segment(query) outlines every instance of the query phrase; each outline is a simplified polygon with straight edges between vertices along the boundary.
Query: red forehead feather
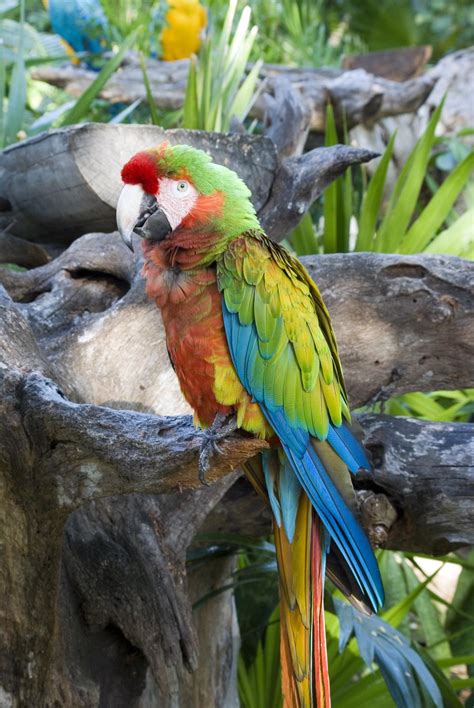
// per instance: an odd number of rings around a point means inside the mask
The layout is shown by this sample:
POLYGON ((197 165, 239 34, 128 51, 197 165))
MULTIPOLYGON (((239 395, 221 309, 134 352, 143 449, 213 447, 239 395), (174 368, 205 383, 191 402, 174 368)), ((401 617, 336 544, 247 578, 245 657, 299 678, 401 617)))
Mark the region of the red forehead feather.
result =
POLYGON ((121 174, 122 180, 127 184, 141 184, 145 192, 152 194, 156 194, 158 190, 158 175, 156 162, 152 155, 146 152, 140 152, 130 159, 123 168, 121 174))

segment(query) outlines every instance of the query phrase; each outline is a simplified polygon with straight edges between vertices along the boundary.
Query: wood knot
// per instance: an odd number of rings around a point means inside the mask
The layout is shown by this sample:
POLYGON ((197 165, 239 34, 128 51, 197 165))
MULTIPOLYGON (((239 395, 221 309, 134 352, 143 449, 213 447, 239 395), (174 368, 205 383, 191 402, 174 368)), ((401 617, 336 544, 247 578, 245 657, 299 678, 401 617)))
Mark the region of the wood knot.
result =
POLYGON ((391 502, 385 494, 378 494, 369 490, 359 490, 357 495, 360 506, 361 521, 368 535, 371 544, 375 547, 385 547, 390 530, 398 517, 397 512, 391 502))

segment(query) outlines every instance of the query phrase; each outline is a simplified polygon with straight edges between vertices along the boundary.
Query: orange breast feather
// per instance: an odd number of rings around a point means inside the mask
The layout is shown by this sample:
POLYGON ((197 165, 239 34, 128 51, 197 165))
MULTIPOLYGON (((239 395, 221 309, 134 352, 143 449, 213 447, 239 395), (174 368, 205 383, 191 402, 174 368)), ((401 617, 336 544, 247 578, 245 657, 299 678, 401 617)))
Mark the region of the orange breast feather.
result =
POLYGON ((171 269, 163 262, 160 251, 156 248, 145 250, 146 260, 144 271, 147 283, 147 295, 156 301, 161 310, 166 334, 168 348, 183 394, 195 412, 195 422, 203 428, 211 425, 217 413, 231 414, 236 413, 239 427, 262 437, 269 437, 272 433, 257 404, 253 402, 239 381, 229 353, 224 327, 221 305, 221 296, 217 287, 215 270, 211 268, 192 273, 171 269))

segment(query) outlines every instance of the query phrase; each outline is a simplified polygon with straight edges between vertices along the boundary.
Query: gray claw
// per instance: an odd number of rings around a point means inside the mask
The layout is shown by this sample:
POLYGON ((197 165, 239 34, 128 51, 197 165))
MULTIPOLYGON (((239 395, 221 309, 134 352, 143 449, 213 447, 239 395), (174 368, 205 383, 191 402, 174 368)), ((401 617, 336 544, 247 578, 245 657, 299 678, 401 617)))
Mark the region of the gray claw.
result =
POLYGON ((219 412, 210 427, 203 431, 203 439, 200 450, 199 457, 198 474, 200 482, 208 487, 210 485, 206 480, 206 475, 209 469, 212 456, 216 454, 220 455, 223 452, 217 443, 226 437, 237 429, 237 422, 235 416, 227 416, 219 412))

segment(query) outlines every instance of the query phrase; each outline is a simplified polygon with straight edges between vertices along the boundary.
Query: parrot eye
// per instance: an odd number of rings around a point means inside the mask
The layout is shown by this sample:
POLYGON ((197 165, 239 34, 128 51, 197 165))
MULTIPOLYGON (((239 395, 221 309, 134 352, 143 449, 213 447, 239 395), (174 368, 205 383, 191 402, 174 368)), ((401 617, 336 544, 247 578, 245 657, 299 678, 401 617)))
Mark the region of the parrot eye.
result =
POLYGON ((186 193, 189 187, 189 183, 183 180, 182 180, 178 182, 177 181, 176 187, 177 191, 181 193, 186 193))

